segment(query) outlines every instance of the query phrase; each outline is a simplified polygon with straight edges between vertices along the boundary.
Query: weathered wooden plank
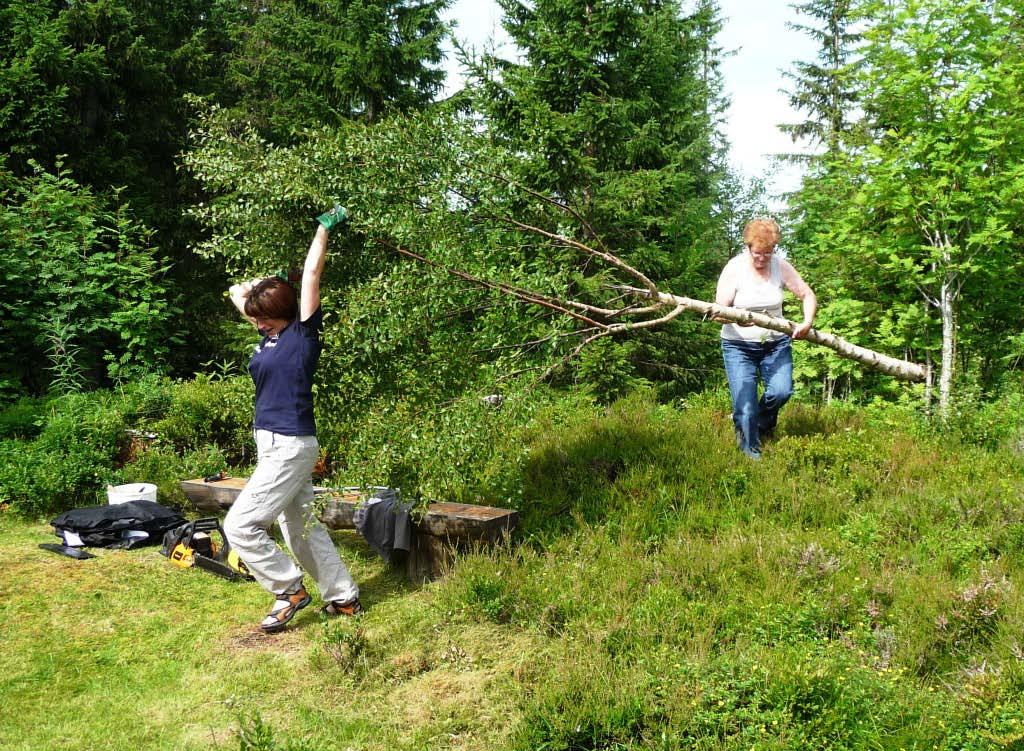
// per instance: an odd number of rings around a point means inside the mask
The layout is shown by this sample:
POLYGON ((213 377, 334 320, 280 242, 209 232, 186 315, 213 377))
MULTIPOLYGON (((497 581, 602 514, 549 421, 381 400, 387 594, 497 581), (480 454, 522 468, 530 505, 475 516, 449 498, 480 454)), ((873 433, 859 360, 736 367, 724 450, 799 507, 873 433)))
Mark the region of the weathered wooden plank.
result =
POLYGON ((181 489, 197 509, 204 512, 214 513, 228 509, 247 482, 247 478, 229 477, 222 480, 207 482, 201 478, 183 481, 180 484, 181 489))
MULTIPOLYGON (((247 483, 247 478, 241 477, 227 477, 223 479, 206 482, 203 478, 181 481, 180 486, 184 493, 198 510, 213 513, 227 510, 247 483)), ((315 487, 314 491, 320 493, 327 492, 327 488, 315 487)))
POLYGON ((331 529, 355 529, 354 518, 355 511, 360 502, 358 498, 331 498, 326 501, 320 516, 322 522, 331 529))
MULTIPOLYGON (((514 530, 518 523, 518 512, 513 510, 467 504, 442 502, 430 504, 423 515, 414 520, 413 548, 405 559, 406 573, 411 581, 422 582, 442 576, 450 567, 457 552, 471 549, 476 543, 493 543, 514 530)), ((181 482, 181 488, 198 510, 208 513, 216 513, 229 509, 247 482, 247 478, 230 477, 208 482, 200 478, 181 482)), ((326 488, 315 488, 315 492, 327 494, 320 518, 330 529, 354 529, 354 514, 362 499, 358 493, 345 491, 339 493, 326 488)))
MULTIPOLYGON (((518 523, 518 512, 513 510, 468 504, 442 502, 430 504, 415 525, 419 532, 449 539, 497 540, 504 534, 515 529, 518 523)), ((198 510, 213 513, 228 509, 246 484, 246 478, 230 477, 221 480, 207 482, 200 478, 181 482, 181 488, 198 510)), ((328 497, 320 518, 331 529, 350 529, 354 527, 353 516, 361 498, 356 494, 349 493, 328 497)), ((315 488, 316 492, 331 493, 327 488, 315 488)))

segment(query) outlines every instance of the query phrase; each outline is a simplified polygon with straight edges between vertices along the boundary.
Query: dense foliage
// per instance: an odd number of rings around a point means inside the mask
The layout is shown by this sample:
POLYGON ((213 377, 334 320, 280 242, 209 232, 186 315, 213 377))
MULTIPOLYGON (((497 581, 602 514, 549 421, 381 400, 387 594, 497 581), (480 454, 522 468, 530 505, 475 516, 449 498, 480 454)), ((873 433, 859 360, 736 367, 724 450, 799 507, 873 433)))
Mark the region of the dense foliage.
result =
POLYGON ((0 284, 0 329, 11 354, 0 362, 0 400, 25 390, 65 392, 81 390, 107 381, 131 379, 165 366, 172 346, 180 341, 172 328, 172 317, 182 312, 168 301, 166 267, 158 257, 151 231, 139 221, 121 193, 105 198, 78 184, 60 162, 53 174, 36 165, 36 173, 22 179, 0 170, 0 251, 6 260, 0 284))
MULTIPOLYGON (((224 269, 191 252, 205 232, 186 215, 185 207, 204 201, 200 189, 179 166, 179 157, 188 147, 189 120, 195 112, 190 96, 227 106, 239 123, 250 123, 283 142, 295 138, 294 131, 351 117, 374 120, 390 111, 423 107, 437 94, 444 74, 437 65, 446 28, 438 18, 445 2, 247 3, 204 0, 182 3, 95 0, 79 3, 39 3, 15 1, 0 3, 0 155, 12 180, 33 180, 38 169, 77 183, 103 206, 128 205, 150 236, 157 265, 165 273, 151 313, 154 327, 169 325, 172 315, 183 336, 148 354, 141 345, 137 351, 155 373, 172 369, 188 376, 213 357, 220 357, 233 338, 221 292, 229 283, 224 269)), ((5 377, 8 394, 38 394, 68 383, 51 381, 38 368, 31 379, 5 377)), ((2 205, 17 213, 31 188, 17 192, 4 183, 2 205)), ((35 279, 39 298, 55 298, 62 292, 56 279, 46 276, 35 279)), ((44 357, 45 344, 22 338, 29 366, 44 357)), ((104 349, 76 342, 85 360, 78 367, 96 375, 90 360, 104 349)), ((110 277, 130 297, 133 278, 110 277)), ((89 377, 81 385, 109 383, 109 378, 89 377)))
POLYGON ((307 0, 238 6, 231 31, 234 45, 226 68, 234 115, 276 142, 290 142, 313 124, 338 124, 353 117, 373 123, 391 112, 418 109, 431 103, 444 84, 444 71, 438 67, 448 27, 439 19, 450 0, 307 0))
MULTIPOLYGON (((305 247, 311 215, 337 199, 349 204, 361 222, 343 246, 359 260, 330 280, 352 314, 389 329, 389 345, 341 339, 347 351, 375 350, 376 363, 361 362, 363 392, 435 389, 435 402, 497 387, 494 376, 554 369, 554 384, 582 384, 608 399, 646 381, 668 397, 702 387, 717 369, 713 327, 681 319, 662 330, 608 341, 566 366, 576 326, 547 312, 512 306, 435 270, 408 267, 377 244, 385 239, 480 276, 587 299, 605 280, 595 267, 563 246, 514 232, 509 219, 609 248, 672 292, 709 298, 719 268, 736 244, 737 225, 758 207, 758 186, 738 183, 724 167, 718 9, 714 2, 501 1, 502 23, 517 47, 517 57, 464 54, 467 90, 439 105, 448 3, 441 0, 247 3, 206 0, 170 4, 109 0, 70 4, 11 1, 0 4, 0 152, 5 160, 4 211, 17 218, 46 173, 90 193, 96 208, 72 207, 88 225, 100 211, 121 216, 153 261, 116 282, 119 295, 143 278, 153 323, 124 337, 136 343, 128 356, 68 331, 57 348, 69 369, 52 370, 52 341, 30 326, 20 336, 26 365, 3 374, 8 395, 104 384, 146 368, 189 375, 214 358, 238 367, 242 348, 219 293, 230 275, 277 271, 305 247), (407 376, 417 351, 430 351, 421 378, 407 376), (185 338, 154 336, 173 316, 185 338), (428 346, 409 321, 430 318, 428 346), (128 367, 102 370, 104 356, 128 367)), ((1019 373, 1022 335, 1011 304, 1020 279, 1020 137, 1011 127, 1023 76, 1015 3, 920 0, 900 8, 871 0, 809 0, 794 7, 795 26, 819 40, 818 59, 794 62, 791 99, 806 115, 789 132, 821 144, 802 191, 793 197, 788 249, 822 299, 821 325, 866 346, 931 363, 944 412, 958 393, 995 395, 1019 373)), ((824 351, 810 349, 798 362, 799 378, 825 395, 905 397, 906 391, 824 351)), ((59 297, 58 276, 42 275, 35 283, 42 300, 59 297)), ((347 404, 354 392, 343 388, 336 402, 347 404)))
MULTIPOLYGON (((1011 117, 1024 85, 1018 3, 922 1, 897 8, 886 2, 833 2, 810 4, 829 25, 816 28, 822 43, 822 67, 801 69, 798 101, 819 125, 813 132, 827 145, 793 203, 797 221, 795 250, 812 265, 824 294, 823 323, 881 349, 900 350, 934 365, 942 410, 946 412, 957 391, 972 382, 993 393, 1019 373, 1021 323, 1009 308, 1024 277, 1019 241, 1024 212, 1023 140, 1011 117), (857 36, 843 32, 852 22, 862 31, 857 36)), ((848 390, 861 375, 834 358, 818 355, 816 364, 805 368, 805 377, 823 382, 827 392, 840 380, 848 390)))

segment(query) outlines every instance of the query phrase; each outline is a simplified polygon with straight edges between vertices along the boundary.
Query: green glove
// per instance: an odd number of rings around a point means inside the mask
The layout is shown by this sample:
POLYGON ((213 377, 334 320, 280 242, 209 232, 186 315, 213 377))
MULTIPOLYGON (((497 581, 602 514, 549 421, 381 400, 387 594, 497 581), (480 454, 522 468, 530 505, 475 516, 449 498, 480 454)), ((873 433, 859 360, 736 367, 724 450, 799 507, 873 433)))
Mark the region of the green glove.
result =
POLYGON ((335 226, 347 220, 348 216, 346 209, 339 204, 336 204, 331 210, 317 217, 317 221, 328 230, 332 230, 335 226))

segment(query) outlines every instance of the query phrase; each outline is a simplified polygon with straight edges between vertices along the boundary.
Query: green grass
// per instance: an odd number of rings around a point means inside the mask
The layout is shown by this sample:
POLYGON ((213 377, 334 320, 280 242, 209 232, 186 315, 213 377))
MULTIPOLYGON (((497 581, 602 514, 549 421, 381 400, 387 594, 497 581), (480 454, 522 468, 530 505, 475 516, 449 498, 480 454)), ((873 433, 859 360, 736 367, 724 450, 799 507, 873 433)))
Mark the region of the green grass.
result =
POLYGON ((270 602, 257 585, 226 582, 204 572, 174 568, 153 549, 96 552, 97 559, 76 562, 36 548, 37 542, 53 540, 50 527, 4 519, 0 531, 4 574, 2 583, 4 647, 0 654, 0 693, 5 721, 0 726, 0 749, 171 749, 236 747, 240 720, 258 714, 286 740, 295 732, 311 747, 414 748, 471 723, 470 710, 511 674, 499 658, 477 652, 478 645, 503 641, 489 623, 451 629, 432 603, 431 589, 415 589, 388 570, 352 534, 338 534, 338 542, 360 583, 370 612, 359 624, 372 648, 367 667, 346 669, 335 656, 340 624, 324 620, 313 606, 300 613, 287 633, 266 637, 254 627, 270 602))
POLYGON ((777 440, 758 464, 736 453, 726 406, 715 397, 686 408, 656 406, 637 396, 602 410, 552 411, 526 431, 530 451, 522 470, 523 528, 515 544, 463 555, 445 580, 415 588, 380 562, 352 533, 335 536, 360 585, 369 611, 356 620, 326 621, 307 608, 286 633, 268 638, 254 628, 270 602, 255 584, 231 584, 201 572, 177 570, 152 550, 100 551, 96 560, 77 562, 35 548, 51 534, 49 526, 0 516, 4 650, 0 650, 0 749, 488 749, 581 751, 587 749, 1024 749, 1024 459, 1016 453, 956 444, 909 426, 883 427, 867 412, 789 405, 777 440))

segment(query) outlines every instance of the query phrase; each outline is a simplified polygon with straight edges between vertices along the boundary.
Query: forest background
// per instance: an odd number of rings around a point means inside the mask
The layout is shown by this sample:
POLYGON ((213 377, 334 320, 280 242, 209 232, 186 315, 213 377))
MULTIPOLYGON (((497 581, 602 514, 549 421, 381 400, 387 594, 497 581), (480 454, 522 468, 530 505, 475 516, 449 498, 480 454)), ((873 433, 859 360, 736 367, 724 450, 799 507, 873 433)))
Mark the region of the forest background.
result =
MULTIPOLYGON (((155 378, 229 380, 243 372, 252 335, 223 299, 230 281, 297 267, 318 211, 341 200, 354 217, 332 244, 324 304, 328 324, 317 398, 327 475, 400 485, 425 498, 468 492, 451 456, 481 436, 479 400, 490 393, 514 396, 524 421, 541 405, 573 390, 600 404, 644 388, 663 404, 722 386, 716 326, 685 316, 591 340, 597 323, 554 302, 572 299, 592 312, 623 296, 612 258, 639 270, 661 291, 711 300, 718 271, 735 251, 743 222, 767 209, 764 185, 729 171, 724 137, 719 10, 715 3, 501 3, 505 28, 517 55, 455 48, 466 77, 464 88, 443 99, 443 53, 449 34, 441 2, 287 2, 265 5, 212 1, 183 3, 6 3, 3 7, 0 212, 6 266, 0 289, 3 334, 13 356, 0 362, 0 401, 20 405, 5 438, 32 438, 47 399, 155 378)), ((898 405, 945 423, 981 410, 1006 429, 1019 411, 1024 340, 1017 303, 1024 269, 1018 238, 1024 210, 1024 137, 1014 123, 1024 74, 1016 3, 812 1, 793 6, 794 25, 820 46, 815 60, 795 60, 787 82, 792 105, 807 117, 788 126, 806 173, 802 186, 787 198, 784 250, 819 294, 818 327, 870 348, 926 365, 930 383, 905 385, 819 347, 798 346, 795 377, 804 398, 898 405)))
MULTIPOLYGON (((317 394, 325 472, 345 481, 396 484, 423 498, 470 493, 454 455, 479 444, 482 396, 513 396, 524 425, 540 406, 574 391, 600 405, 642 388, 664 404, 723 387, 716 326, 686 315, 591 340, 598 323, 552 302, 570 300, 590 311, 623 307, 618 258, 663 291, 708 300, 746 220, 768 210, 764 184, 730 171, 724 138, 719 9, 715 3, 500 3, 515 54, 455 47, 466 85, 444 99, 445 1, 131 3, 110 1, 83 3, 8 2, 3 7, 0 131, 0 240, 7 263, 0 287, 0 326, 12 356, 0 361, 0 401, 19 406, 3 438, 33 438, 48 399, 155 378, 229 380, 243 395, 251 332, 226 303, 223 290, 233 281, 299 266, 317 213, 339 200, 350 208, 353 221, 332 242, 323 302, 328 323, 317 394)), ((903 384, 817 346, 797 346, 795 377, 802 398, 897 405, 925 419, 989 421, 989 434, 1011 430, 1019 413, 1024 333, 1017 310, 1024 265, 1018 239, 1024 212, 1024 136, 1014 122, 1024 76, 1016 3, 814 1, 793 5, 793 25, 819 45, 816 59, 794 61, 785 85, 802 121, 785 125, 806 178, 786 200, 784 250, 819 294, 818 327, 866 347, 925 365, 930 383, 903 384)), ((51 489, 32 505, 49 508, 60 494, 51 489)), ((94 493, 99 477, 93 481, 62 504, 94 493)), ((11 458, 25 450, 24 441, 7 445, 11 458)))
POLYGON ((795 346, 797 394, 761 464, 744 462, 734 448, 716 325, 685 315, 581 343, 617 318, 592 311, 624 304, 620 259, 663 291, 708 300, 748 218, 769 210, 765 185, 729 170, 719 35, 724 21, 714 0, 498 0, 516 56, 457 50, 467 75, 463 89, 443 95, 446 0, 227 0, 40 2, 2 0, 0 4, 0 326, 9 355, 0 360, 0 599, 10 647, 0 657, 4 747, 192 748, 238 742, 243 749, 314 748, 1018 748, 1024 737, 1024 601, 1016 584, 1024 571, 1024 333, 1019 302, 1024 273, 1024 135, 1015 118, 1024 97, 1024 3, 968 0, 809 0, 793 5, 793 21, 819 48, 814 59, 795 60, 785 86, 803 120, 786 125, 805 176, 780 216, 786 253, 819 295, 818 327, 869 348, 926 365, 930 383, 902 383, 807 343, 795 346), (324 282, 325 346, 315 389, 323 482, 396 486, 418 503, 442 499, 517 507, 523 523, 515 544, 463 556, 443 583, 411 588, 351 537, 341 540, 369 607, 358 623, 312 625, 304 612, 282 642, 255 643, 246 630, 265 604, 258 589, 170 576, 160 556, 103 555, 71 576, 55 575, 58 558, 34 549, 55 511, 104 501, 106 483, 156 481, 162 502, 184 507, 179 480, 224 470, 243 475, 252 463, 252 386, 245 370, 254 335, 223 296, 230 282, 300 266, 319 213, 340 200, 352 220, 333 236, 324 282), (123 708, 156 720, 110 733, 123 708))
MULTIPOLYGON (((285 3, 265 7, 219 1, 173 4, 11 2, 3 8, 2 208, 4 337, 18 354, 0 364, 0 399, 104 387, 152 372, 186 378, 215 364, 239 370, 247 345, 220 292, 231 279, 293 267, 304 249, 312 215, 337 199, 352 206, 351 231, 334 242, 327 313, 332 320, 322 403, 338 418, 401 402, 433 408, 465 394, 515 390, 575 349, 573 322, 466 285, 395 255, 396 244, 485 278, 553 294, 598 295, 605 270, 567 254, 564 242, 522 232, 511 220, 603 247, 637 267, 665 290, 706 300, 746 218, 766 210, 762 187, 728 170, 716 4, 599 4, 582 15, 573 3, 502 4, 508 33, 522 54, 514 60, 465 52, 466 88, 442 101, 443 2, 285 3)), ((1013 124, 1021 74, 1014 4, 812 2, 794 6, 794 21, 821 46, 817 60, 794 61, 788 89, 806 120, 785 127, 812 146, 803 187, 788 198, 785 248, 822 299, 818 326, 869 347, 932 366, 944 410, 957 398, 992 400, 1016 386, 1024 345, 1014 292, 1020 285, 1021 138, 1013 124)), ((666 400, 720 383, 715 327, 685 319, 655 331, 600 342, 558 368, 548 383, 585 386, 605 400, 649 384, 666 400)), ((822 350, 800 350, 797 377, 805 394, 918 401, 921 396, 822 350)))

